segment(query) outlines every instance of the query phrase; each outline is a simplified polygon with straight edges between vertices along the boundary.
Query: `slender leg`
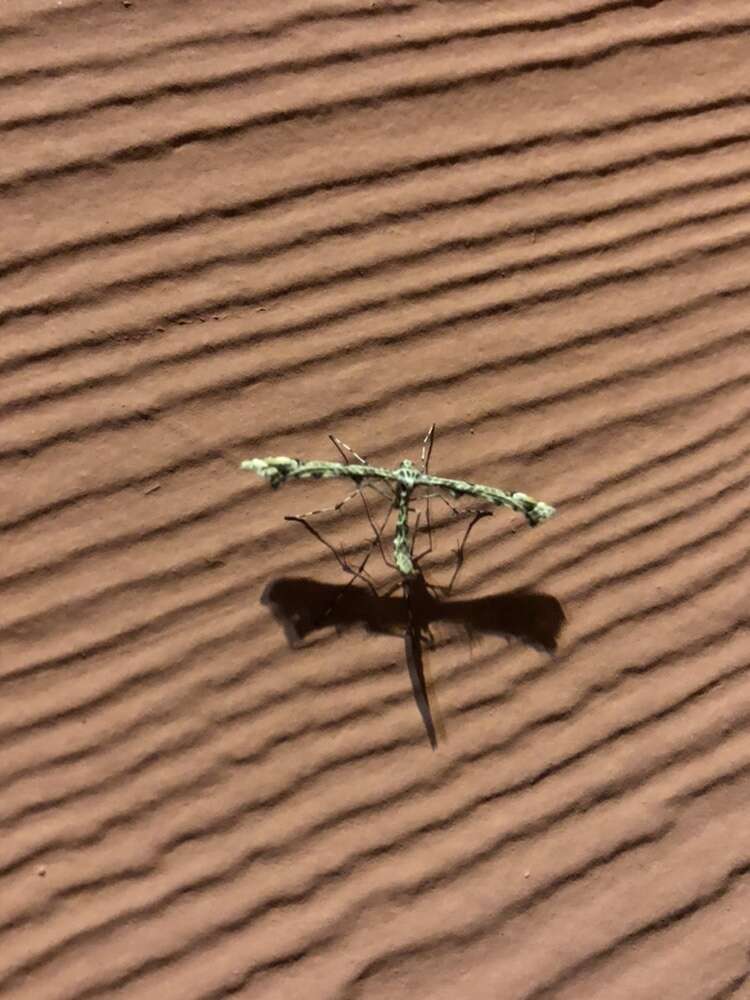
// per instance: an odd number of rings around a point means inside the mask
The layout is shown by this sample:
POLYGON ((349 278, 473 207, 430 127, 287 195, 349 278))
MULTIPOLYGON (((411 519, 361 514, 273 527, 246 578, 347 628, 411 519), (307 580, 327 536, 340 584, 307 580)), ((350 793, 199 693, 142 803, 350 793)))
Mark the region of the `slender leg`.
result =
MULTIPOLYGON (((453 505, 439 492, 426 494, 423 498, 426 504, 426 519, 428 539, 428 544, 426 549, 422 552, 418 554, 414 554, 414 561, 418 563, 422 559, 433 551, 433 539, 430 504, 430 500, 436 498, 444 502, 452 511, 457 517, 461 517, 461 511, 453 505)), ((426 460, 429 460, 429 452, 426 460)), ((431 430, 434 431, 434 424, 431 430)))
POLYGON ((382 534, 387 524, 393 509, 394 497, 389 495, 390 505, 382 525, 378 528, 375 524, 370 507, 364 494, 362 492, 361 497, 368 521, 372 530, 383 561, 389 568, 396 569, 396 567, 387 557, 382 541, 382 534))
POLYGON ((350 464, 350 460, 344 451, 348 451, 361 464, 367 464, 367 459, 362 457, 353 449, 340 439, 331 434, 330 433, 329 438, 334 445, 346 464, 350 464))
MULTIPOLYGON (((415 522, 415 526, 413 534, 412 555, 413 561, 417 563, 432 552, 433 548, 433 541, 432 528, 430 516, 429 506, 426 509, 426 515, 425 520, 428 539, 428 543, 426 548, 421 553, 417 554, 414 550, 416 547, 416 539, 420 520, 421 512, 418 512, 415 522)), ((426 502, 429 505, 429 500, 426 502)))
MULTIPOLYGON (((434 422, 430 427, 423 441, 421 456, 421 468, 423 473, 427 474, 429 471, 429 464, 433 446, 436 426, 434 422)), ((428 547, 418 556, 414 556, 415 559, 420 559, 431 553, 433 546, 430 500, 429 493, 425 498, 425 519, 428 538, 428 547)), ((418 528, 418 518, 415 527, 414 535, 415 541, 418 528)))
MULTIPOLYGON (((375 538, 368 548, 356 571, 339 591, 334 600, 318 622, 318 626, 322 625, 327 617, 331 614, 336 605, 342 598, 357 577, 365 574, 365 567, 377 544, 383 553, 382 541, 381 537, 394 507, 389 507, 380 527, 376 527, 364 494, 360 493, 371 525, 375 534, 375 538)), ((377 589, 370 581, 368 575, 362 577, 368 585, 376 598, 379 597, 377 589)), ((334 551, 340 566, 343 562, 339 557, 338 553, 334 551)), ((327 547, 332 548, 325 540, 321 539, 327 547)), ((306 527, 311 528, 307 523, 306 527)))
MULTIPOLYGON (((319 541, 332 552, 343 571, 352 576, 352 579, 359 578, 368 586, 373 593, 377 596, 377 589, 369 575, 365 572, 364 567, 366 561, 358 568, 352 567, 331 543, 314 527, 308 522, 304 516, 296 515, 287 515, 284 520, 300 523, 319 541)), ((368 559, 370 553, 374 547, 374 542, 368 553, 368 559)))
MULTIPOLYGON (((363 491, 369 484, 364 484, 335 506, 323 510, 337 510, 353 497, 359 495, 361 499, 374 536, 373 540, 364 555, 358 567, 351 566, 336 548, 311 524, 306 519, 307 515, 287 515, 286 520, 299 522, 319 541, 333 554, 343 571, 349 575, 350 579, 340 592, 336 600, 340 598, 356 578, 362 579, 374 595, 378 597, 378 592, 370 574, 366 572, 365 567, 377 545, 384 560, 389 567, 396 568, 386 557, 382 541, 382 534, 386 527, 393 509, 392 503, 393 497, 389 494, 390 504, 381 525, 376 525, 372 512, 363 491)), ((327 617, 334 605, 326 613, 327 617)))
MULTIPOLYGON (((416 538, 419 530, 420 520, 422 515, 422 511, 418 511, 415 518, 414 527, 412 534, 411 547, 411 552, 413 558, 414 556, 414 551, 416 544, 416 538)), ((410 511, 413 511, 413 508, 410 508, 410 511)))
POLYGON ((492 516, 492 512, 485 510, 474 511, 472 519, 468 525, 460 544, 456 549, 456 566, 447 587, 443 589, 445 596, 449 596, 457 578, 464 561, 464 550, 470 533, 476 523, 485 517, 492 516))
POLYGON ((454 505, 439 491, 434 493, 426 494, 423 499, 426 501, 426 508, 428 529, 428 547, 421 553, 414 557, 417 561, 432 552, 433 548, 432 523, 431 525, 429 501, 432 499, 439 499, 449 508, 456 518, 464 518, 475 511, 471 510, 462 511, 454 505))
MULTIPOLYGON (((367 459, 360 455, 340 439, 330 434, 329 438, 341 456, 345 464, 351 464, 350 460, 346 452, 348 451, 360 464, 367 464, 367 459)), ((389 500, 389 494, 374 483, 368 483, 367 486, 385 498, 389 500)))
POLYGON ((383 590, 380 595, 381 598, 387 598, 393 595, 398 590, 403 587, 403 577, 399 576, 399 578, 395 579, 392 583, 383 590))
POLYGON ((359 578, 364 581, 373 593, 377 594, 377 590, 369 574, 365 572, 364 567, 369 559, 373 546, 368 551, 363 565, 358 569, 352 567, 333 545, 315 528, 308 522, 307 518, 319 514, 338 511, 347 503, 356 496, 361 497, 369 520, 375 534, 376 541, 383 553, 381 534, 376 527, 372 518, 369 507, 362 491, 363 487, 358 487, 335 505, 307 512, 301 515, 289 515, 285 519, 303 524, 306 529, 332 552, 343 570, 353 578, 359 578))
POLYGON ((433 423, 429 429, 424 439, 422 448, 421 459, 421 469, 423 473, 428 473, 429 469, 429 463, 433 447, 436 425, 433 423))
POLYGON ((423 499, 427 499, 428 495, 430 499, 439 499, 449 508, 456 518, 460 519, 465 518, 481 510, 485 510, 489 514, 493 513, 486 510, 486 505, 473 507, 469 507, 462 509, 457 507, 453 504, 440 492, 435 492, 425 496, 423 499))
MULTIPOLYGON (((363 574, 365 567, 377 544, 380 548, 382 553, 382 544, 381 537, 392 512, 392 508, 389 508, 384 519, 380 527, 376 526, 372 517, 370 511, 363 494, 362 495, 363 503, 367 512, 368 518, 375 534, 375 538, 368 548, 359 566, 358 571, 363 574)), ((354 578, 353 576, 342 591, 347 589, 351 584, 354 578)), ((376 587, 374 595, 378 596, 376 587)))
POLYGON ((444 494, 439 491, 425 495, 425 499, 439 499, 447 506, 448 506, 455 516, 461 517, 463 513, 464 517, 466 512, 463 512, 448 500, 444 495, 444 494))
POLYGON ((352 499, 360 494, 360 486, 334 505, 328 507, 312 510, 299 515, 299 518, 305 518, 325 513, 333 513, 338 511, 352 499))
MULTIPOLYGON (((486 516, 491 516, 492 512, 482 508, 469 508, 463 511, 452 504, 440 491, 426 495, 425 499, 436 498, 442 501, 451 511, 457 519, 473 517, 465 532, 462 541, 455 551, 457 556, 457 563, 450 581, 447 586, 442 586, 427 584, 429 588, 445 596, 449 596, 464 560, 464 548, 468 539, 468 536, 476 522, 486 516)), ((432 538, 430 534, 430 543, 427 549, 414 558, 417 562, 432 551, 432 538)))

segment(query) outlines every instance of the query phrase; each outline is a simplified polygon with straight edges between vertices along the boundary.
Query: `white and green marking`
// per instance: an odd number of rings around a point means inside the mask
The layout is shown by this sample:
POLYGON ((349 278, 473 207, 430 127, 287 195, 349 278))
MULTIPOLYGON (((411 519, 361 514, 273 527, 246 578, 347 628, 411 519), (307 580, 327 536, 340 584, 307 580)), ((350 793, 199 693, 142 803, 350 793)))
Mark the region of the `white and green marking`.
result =
POLYGON ((321 461, 305 461, 283 456, 274 457, 249 459, 241 463, 241 468, 254 472, 266 479, 274 489, 291 479, 345 478, 350 480, 358 487, 371 480, 387 483, 394 495, 392 507, 396 510, 396 525, 393 545, 394 561, 399 573, 406 578, 415 577, 417 572, 412 556, 412 542, 408 519, 410 511, 409 504, 413 491, 418 487, 426 487, 445 492, 454 499, 469 496, 498 507, 503 506, 522 514, 532 527, 550 519, 556 509, 521 492, 508 492, 492 487, 432 475, 421 471, 408 459, 403 460, 396 469, 388 469, 361 463, 348 463, 321 461))

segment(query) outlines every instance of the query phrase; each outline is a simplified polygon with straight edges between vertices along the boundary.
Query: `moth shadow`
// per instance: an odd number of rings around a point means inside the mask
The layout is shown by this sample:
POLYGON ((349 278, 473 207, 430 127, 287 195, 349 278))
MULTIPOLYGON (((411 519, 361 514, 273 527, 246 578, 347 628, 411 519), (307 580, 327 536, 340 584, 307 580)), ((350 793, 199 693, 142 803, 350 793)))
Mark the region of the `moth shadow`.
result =
POLYGON ((435 749, 437 738, 429 704, 424 676, 423 650, 424 636, 431 637, 431 626, 439 624, 464 634, 470 642, 484 635, 495 635, 522 642, 547 653, 555 652, 566 617, 560 601, 550 594, 520 589, 466 600, 449 600, 435 595, 419 575, 405 583, 403 595, 377 596, 364 586, 328 584, 307 578, 277 578, 267 585, 260 599, 282 627, 289 646, 298 647, 310 635, 331 627, 339 634, 357 626, 375 634, 398 635, 404 639, 406 659, 415 698, 431 744, 435 749))
POLYGON ((372 633, 402 635, 409 626, 420 627, 420 634, 436 623, 459 629, 470 639, 484 635, 495 635, 522 642, 551 654, 557 649, 559 637, 566 619, 562 605, 554 596, 537 591, 515 590, 467 600, 446 600, 433 595, 422 577, 418 575, 411 585, 409 595, 376 596, 364 586, 328 584, 307 578, 277 578, 267 585, 260 599, 281 626, 290 645, 297 646, 315 632, 332 627, 340 633, 358 626, 372 633))

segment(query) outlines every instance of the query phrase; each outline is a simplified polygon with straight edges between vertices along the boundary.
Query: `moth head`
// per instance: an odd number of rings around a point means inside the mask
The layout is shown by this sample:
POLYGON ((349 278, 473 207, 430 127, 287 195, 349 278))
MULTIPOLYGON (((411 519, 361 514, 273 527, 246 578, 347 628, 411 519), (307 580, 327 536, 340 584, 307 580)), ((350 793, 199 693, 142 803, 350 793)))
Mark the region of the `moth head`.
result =
POLYGON ((397 470, 399 481, 408 488, 413 488, 416 482, 418 471, 412 462, 408 459, 403 459, 397 470))

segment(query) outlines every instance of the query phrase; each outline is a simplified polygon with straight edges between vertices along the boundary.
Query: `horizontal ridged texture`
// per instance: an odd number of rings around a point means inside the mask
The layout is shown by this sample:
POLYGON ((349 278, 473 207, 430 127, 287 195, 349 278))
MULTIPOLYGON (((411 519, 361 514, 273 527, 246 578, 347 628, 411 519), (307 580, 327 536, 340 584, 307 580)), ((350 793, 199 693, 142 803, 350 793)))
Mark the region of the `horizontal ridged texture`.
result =
MULTIPOLYGON (((750 645, 747 622, 750 456, 750 12, 746 0, 534 0, 522 5, 482 0, 290 0, 283 4, 211 4, 190 0, 25 0, 0 9, 0 532, 0 996, 38 1000, 219 1000, 224 997, 368 1000, 728 1000, 750 996, 750 847, 746 833, 750 770, 750 645), (541 597, 566 615, 555 650, 500 618, 475 636, 440 620, 424 656, 439 748, 432 753, 413 698, 401 630, 319 629, 291 648, 263 592, 272 579, 304 578, 312 588, 345 581, 331 554, 283 517, 342 499, 342 483, 293 483, 276 493, 237 467, 244 457, 278 455, 336 459, 326 435, 336 433, 380 466, 418 458, 430 422, 438 422, 431 471, 529 493, 558 507, 557 517, 533 531, 504 511, 474 528, 453 600, 507 609, 541 597)), ((435 549, 422 562, 428 582, 445 581, 460 527, 436 507, 435 549)), ((364 551, 371 529, 353 502, 320 525, 348 550, 364 551)))

